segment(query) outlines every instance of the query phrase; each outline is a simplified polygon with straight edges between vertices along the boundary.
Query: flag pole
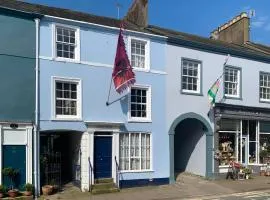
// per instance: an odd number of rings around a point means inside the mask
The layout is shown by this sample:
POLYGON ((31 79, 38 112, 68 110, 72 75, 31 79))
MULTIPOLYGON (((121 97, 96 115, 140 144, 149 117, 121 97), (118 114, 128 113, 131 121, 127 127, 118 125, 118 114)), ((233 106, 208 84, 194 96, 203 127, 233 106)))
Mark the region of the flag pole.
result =
MULTIPOLYGON (((109 106, 110 104, 109 100, 111 92, 112 83, 113 79, 113 76, 111 76, 111 78, 109 90, 106 103, 106 106, 109 106)), ((120 31, 121 33, 123 26, 124 28, 123 20, 121 20, 120 25, 120 31)))
POLYGON ((109 106, 110 102, 109 104, 109 99, 111 91, 112 81, 113 78, 111 77, 110 85, 107 99, 106 104, 106 106, 109 106))

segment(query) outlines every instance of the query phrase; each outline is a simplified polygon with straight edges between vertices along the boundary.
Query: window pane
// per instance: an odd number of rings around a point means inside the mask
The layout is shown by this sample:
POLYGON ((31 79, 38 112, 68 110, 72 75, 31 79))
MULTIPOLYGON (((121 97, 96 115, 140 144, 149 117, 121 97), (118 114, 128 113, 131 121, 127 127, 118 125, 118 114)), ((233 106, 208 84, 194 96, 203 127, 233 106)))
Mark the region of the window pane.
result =
POLYGON ((135 40, 131 40, 131 61, 132 67, 143 68, 145 68, 145 45, 146 43, 141 41, 135 40))
POLYGON ((266 134, 260 134, 259 137, 260 138, 259 145, 259 151, 260 149, 259 154, 260 164, 267 164, 268 158, 268 157, 270 154, 270 135, 266 134))
POLYGON ((199 92, 200 88, 198 86, 199 75, 198 72, 200 65, 199 63, 194 61, 184 60, 182 63, 182 89, 186 90, 199 92))
POLYGON ((270 100, 270 74, 264 73, 262 74, 260 74, 260 98, 267 100, 270 100))
POLYGON ((75 45, 74 47, 75 41, 75 31, 71 29, 59 27, 56 28, 57 32, 56 38, 57 44, 56 48, 57 50, 57 56, 60 57, 69 58, 74 59, 75 57, 75 45))
POLYGON ((236 155, 236 148, 235 150, 236 144, 236 138, 234 133, 229 133, 223 132, 221 133, 220 131, 219 136, 219 146, 221 153, 221 157, 219 161, 219 165, 229 165, 229 163, 233 156, 235 159, 236 155))
POLYGON ((150 169, 150 134, 140 133, 128 133, 122 134, 122 132, 119 136, 119 165, 121 170, 141 170, 150 169), (130 143, 129 141, 130 138, 130 143))
POLYGON ((131 113, 131 117, 146 117, 146 113, 147 93, 146 95, 147 90, 145 89, 137 89, 133 88, 131 91, 131 103, 130 107, 131 113))
POLYGON ((72 83, 60 82, 56 82, 56 114, 61 115, 77 115, 77 84, 72 83), (71 91, 72 88, 75 91, 71 91))
POLYGON ((238 96, 239 95, 238 88, 238 73, 240 73, 241 72, 237 69, 232 68, 230 67, 226 67, 225 69, 224 84, 225 94, 228 95, 238 96))

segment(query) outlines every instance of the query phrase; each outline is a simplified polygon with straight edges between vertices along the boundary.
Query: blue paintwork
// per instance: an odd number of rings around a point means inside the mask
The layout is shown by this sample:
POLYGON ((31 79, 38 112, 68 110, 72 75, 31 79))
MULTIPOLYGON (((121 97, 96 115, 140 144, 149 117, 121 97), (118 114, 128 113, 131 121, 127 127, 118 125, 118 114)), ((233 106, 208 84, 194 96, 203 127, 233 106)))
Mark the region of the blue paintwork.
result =
MULTIPOLYGON (((165 106, 165 70, 166 62, 165 58, 166 48, 166 41, 160 38, 139 34, 131 33, 125 30, 125 40, 130 35, 144 39, 150 39, 150 54, 151 60, 150 69, 162 72, 161 74, 146 72, 135 71, 137 84, 151 86, 152 94, 152 120, 148 123, 128 122, 127 111, 128 113, 128 106, 127 91, 120 95, 115 92, 113 86, 110 98, 111 101, 118 100, 109 106, 105 105, 107 98, 110 83, 116 48, 116 44, 118 35, 118 30, 113 30, 95 26, 76 23, 70 23, 64 22, 68 25, 72 25, 80 28, 80 50, 81 60, 79 63, 69 62, 61 62, 57 61, 52 58, 53 53, 52 30, 52 20, 45 17, 41 22, 40 34, 40 52, 41 56, 40 63, 40 106, 41 130, 70 130, 83 132, 88 131, 84 121, 122 122, 121 131, 152 132, 152 170, 150 171, 135 173, 123 173, 124 180, 136 179, 165 178, 169 178, 169 138, 166 132, 165 115, 166 117, 165 106), (62 77, 77 78, 81 79, 82 87, 82 119, 78 121, 52 120, 52 76, 62 77), (163 146, 162 150, 159 145, 163 146)), ((64 23, 60 19, 56 23, 64 23)))
MULTIPOLYGON (((26 146, 24 145, 3 145, 3 168, 7 167, 11 167, 15 169, 19 172, 14 181, 14 185, 13 186, 14 188, 23 189, 23 187, 26 182, 26 146)), ((3 182, 5 186, 9 187, 13 185, 12 184, 9 179, 8 177, 4 176, 3 182)))
POLYGON ((112 176, 112 137, 110 136, 106 136, 98 137, 100 136, 95 136, 94 139, 94 174, 95 178, 111 178, 112 176))
POLYGON ((145 186, 162 185, 169 184, 169 178, 156 178, 152 179, 146 179, 130 180, 120 180, 120 184, 119 182, 120 188, 125 188, 136 187, 145 186))

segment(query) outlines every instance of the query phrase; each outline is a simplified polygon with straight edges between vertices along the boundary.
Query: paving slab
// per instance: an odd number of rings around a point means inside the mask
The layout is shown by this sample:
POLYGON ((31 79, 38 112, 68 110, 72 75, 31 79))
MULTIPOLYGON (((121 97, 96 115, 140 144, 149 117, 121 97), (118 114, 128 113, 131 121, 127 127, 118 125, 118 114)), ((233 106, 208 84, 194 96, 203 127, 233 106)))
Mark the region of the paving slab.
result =
POLYGON ((201 177, 188 174, 182 174, 177 178, 177 182, 175 184, 158 186, 151 186, 134 188, 126 189, 122 189, 119 193, 92 195, 89 193, 85 193, 81 192, 78 188, 71 185, 64 187, 64 191, 50 196, 42 197, 39 199, 54 200, 60 199, 71 200, 127 200, 172 200, 194 198, 199 198, 206 196, 216 196, 252 191, 257 191, 261 190, 270 189, 270 177, 257 176, 252 179, 246 180, 225 180, 227 179, 219 180, 207 180, 201 177))

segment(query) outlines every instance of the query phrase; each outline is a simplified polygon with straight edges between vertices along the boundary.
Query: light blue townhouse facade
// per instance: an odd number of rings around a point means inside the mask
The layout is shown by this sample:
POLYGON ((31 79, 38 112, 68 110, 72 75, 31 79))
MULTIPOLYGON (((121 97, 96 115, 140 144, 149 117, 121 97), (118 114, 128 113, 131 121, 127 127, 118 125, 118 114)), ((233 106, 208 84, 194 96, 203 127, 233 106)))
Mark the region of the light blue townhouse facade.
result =
MULTIPOLYGON (((170 159, 170 181, 174 182, 178 174, 182 172, 188 172, 209 178, 218 178, 228 172, 229 162, 233 160, 251 168, 257 174, 268 161, 265 153, 270 146, 269 113, 269 103, 270 99, 269 92, 270 55, 269 47, 258 45, 247 41, 243 44, 238 44, 200 37, 157 27, 151 27, 152 31, 168 36, 166 52, 166 130, 169 135, 170 159), (219 90, 217 94, 215 104, 211 106, 208 95, 208 91, 218 79, 219 81, 219 90)), ((230 32, 229 28, 245 24, 249 25, 249 18, 244 12, 233 19, 220 28, 230 32)), ((245 35, 243 28, 240 36, 245 35)), ((235 36, 238 33, 231 31, 235 36)))
POLYGON ((0 88, 1 95, 0 116, 0 175, 0 184, 6 185, 9 189, 12 184, 7 177, 2 174, 4 168, 13 168, 17 170, 18 174, 14 181, 14 187, 22 189, 25 183, 32 183, 34 170, 32 163, 34 153, 33 148, 33 135, 36 129, 35 128, 35 80, 36 52, 35 44, 36 32, 36 23, 39 19, 39 16, 30 12, 17 11, 6 7, 0 3, 1 40, 0 51, 0 67, 1 71, 0 76, 1 81, 0 88))
MULTIPOLYGON (((165 37, 145 31, 138 31, 136 27, 127 23, 124 32, 124 37, 126 44, 126 48, 136 75, 136 84, 122 94, 117 94, 112 87, 108 106, 106 103, 110 87, 111 77, 116 50, 120 21, 103 17, 98 17, 60 9, 56 9, 58 14, 54 15, 53 9, 44 7, 47 13, 42 19, 40 25, 40 153, 41 157, 53 154, 55 158, 58 151, 61 155, 61 179, 62 183, 73 181, 78 183, 82 191, 88 191, 90 186, 97 178, 111 178, 122 187, 153 184, 165 184, 169 182, 169 156, 168 138, 165 127, 165 52, 166 42, 165 37)), ((41 165, 41 180, 43 177, 41 165)))
MULTIPOLYGON (((236 44, 217 40, 217 35, 212 39, 205 38, 149 25, 147 19, 140 25, 126 20, 124 32, 127 53, 136 76, 136 84, 122 94, 116 93, 111 82, 120 24, 119 20, 62 9, 14 1, 4 1, 0 3, 8 8, 37 14, 42 17, 35 32, 34 18, 19 26, 27 29, 28 46, 17 48, 23 51, 21 64, 29 60, 32 70, 13 71, 9 73, 27 74, 30 81, 25 92, 20 81, 21 92, 29 95, 20 95, 21 103, 25 102, 21 117, 10 122, 1 124, 1 134, 5 136, 5 127, 16 135, 16 144, 24 134, 28 142, 26 146, 26 182, 33 182, 32 162, 37 170, 35 174, 36 185, 74 183, 84 191, 88 191, 98 178, 112 178, 116 185, 124 187, 173 183, 179 172, 188 172, 210 178, 215 178, 227 172, 229 161, 233 159, 242 164, 251 166, 256 173, 267 161, 264 155, 270 145, 270 111, 269 107, 270 97, 270 49, 247 41, 243 44, 236 44), (210 107, 207 92, 219 77, 220 83, 215 105, 210 107), (33 157, 32 141, 34 136, 38 137, 36 141, 37 155, 33 157), (34 52, 38 54, 38 75, 34 72, 35 60, 34 52), (39 132, 33 132, 34 120, 38 121, 39 132), (15 133, 17 123, 24 133, 15 133), (38 95, 33 91, 38 86, 38 95), (35 107, 38 108, 35 117, 35 107)), ((241 14, 221 30, 250 22, 247 15, 241 14)), ((147 10, 147 1, 142 0, 144 7, 143 11, 147 10)), ((15 108, 11 108, 7 113, 12 113, 15 108)), ((4 59, 6 55, 1 55, 0 59, 4 59)))

